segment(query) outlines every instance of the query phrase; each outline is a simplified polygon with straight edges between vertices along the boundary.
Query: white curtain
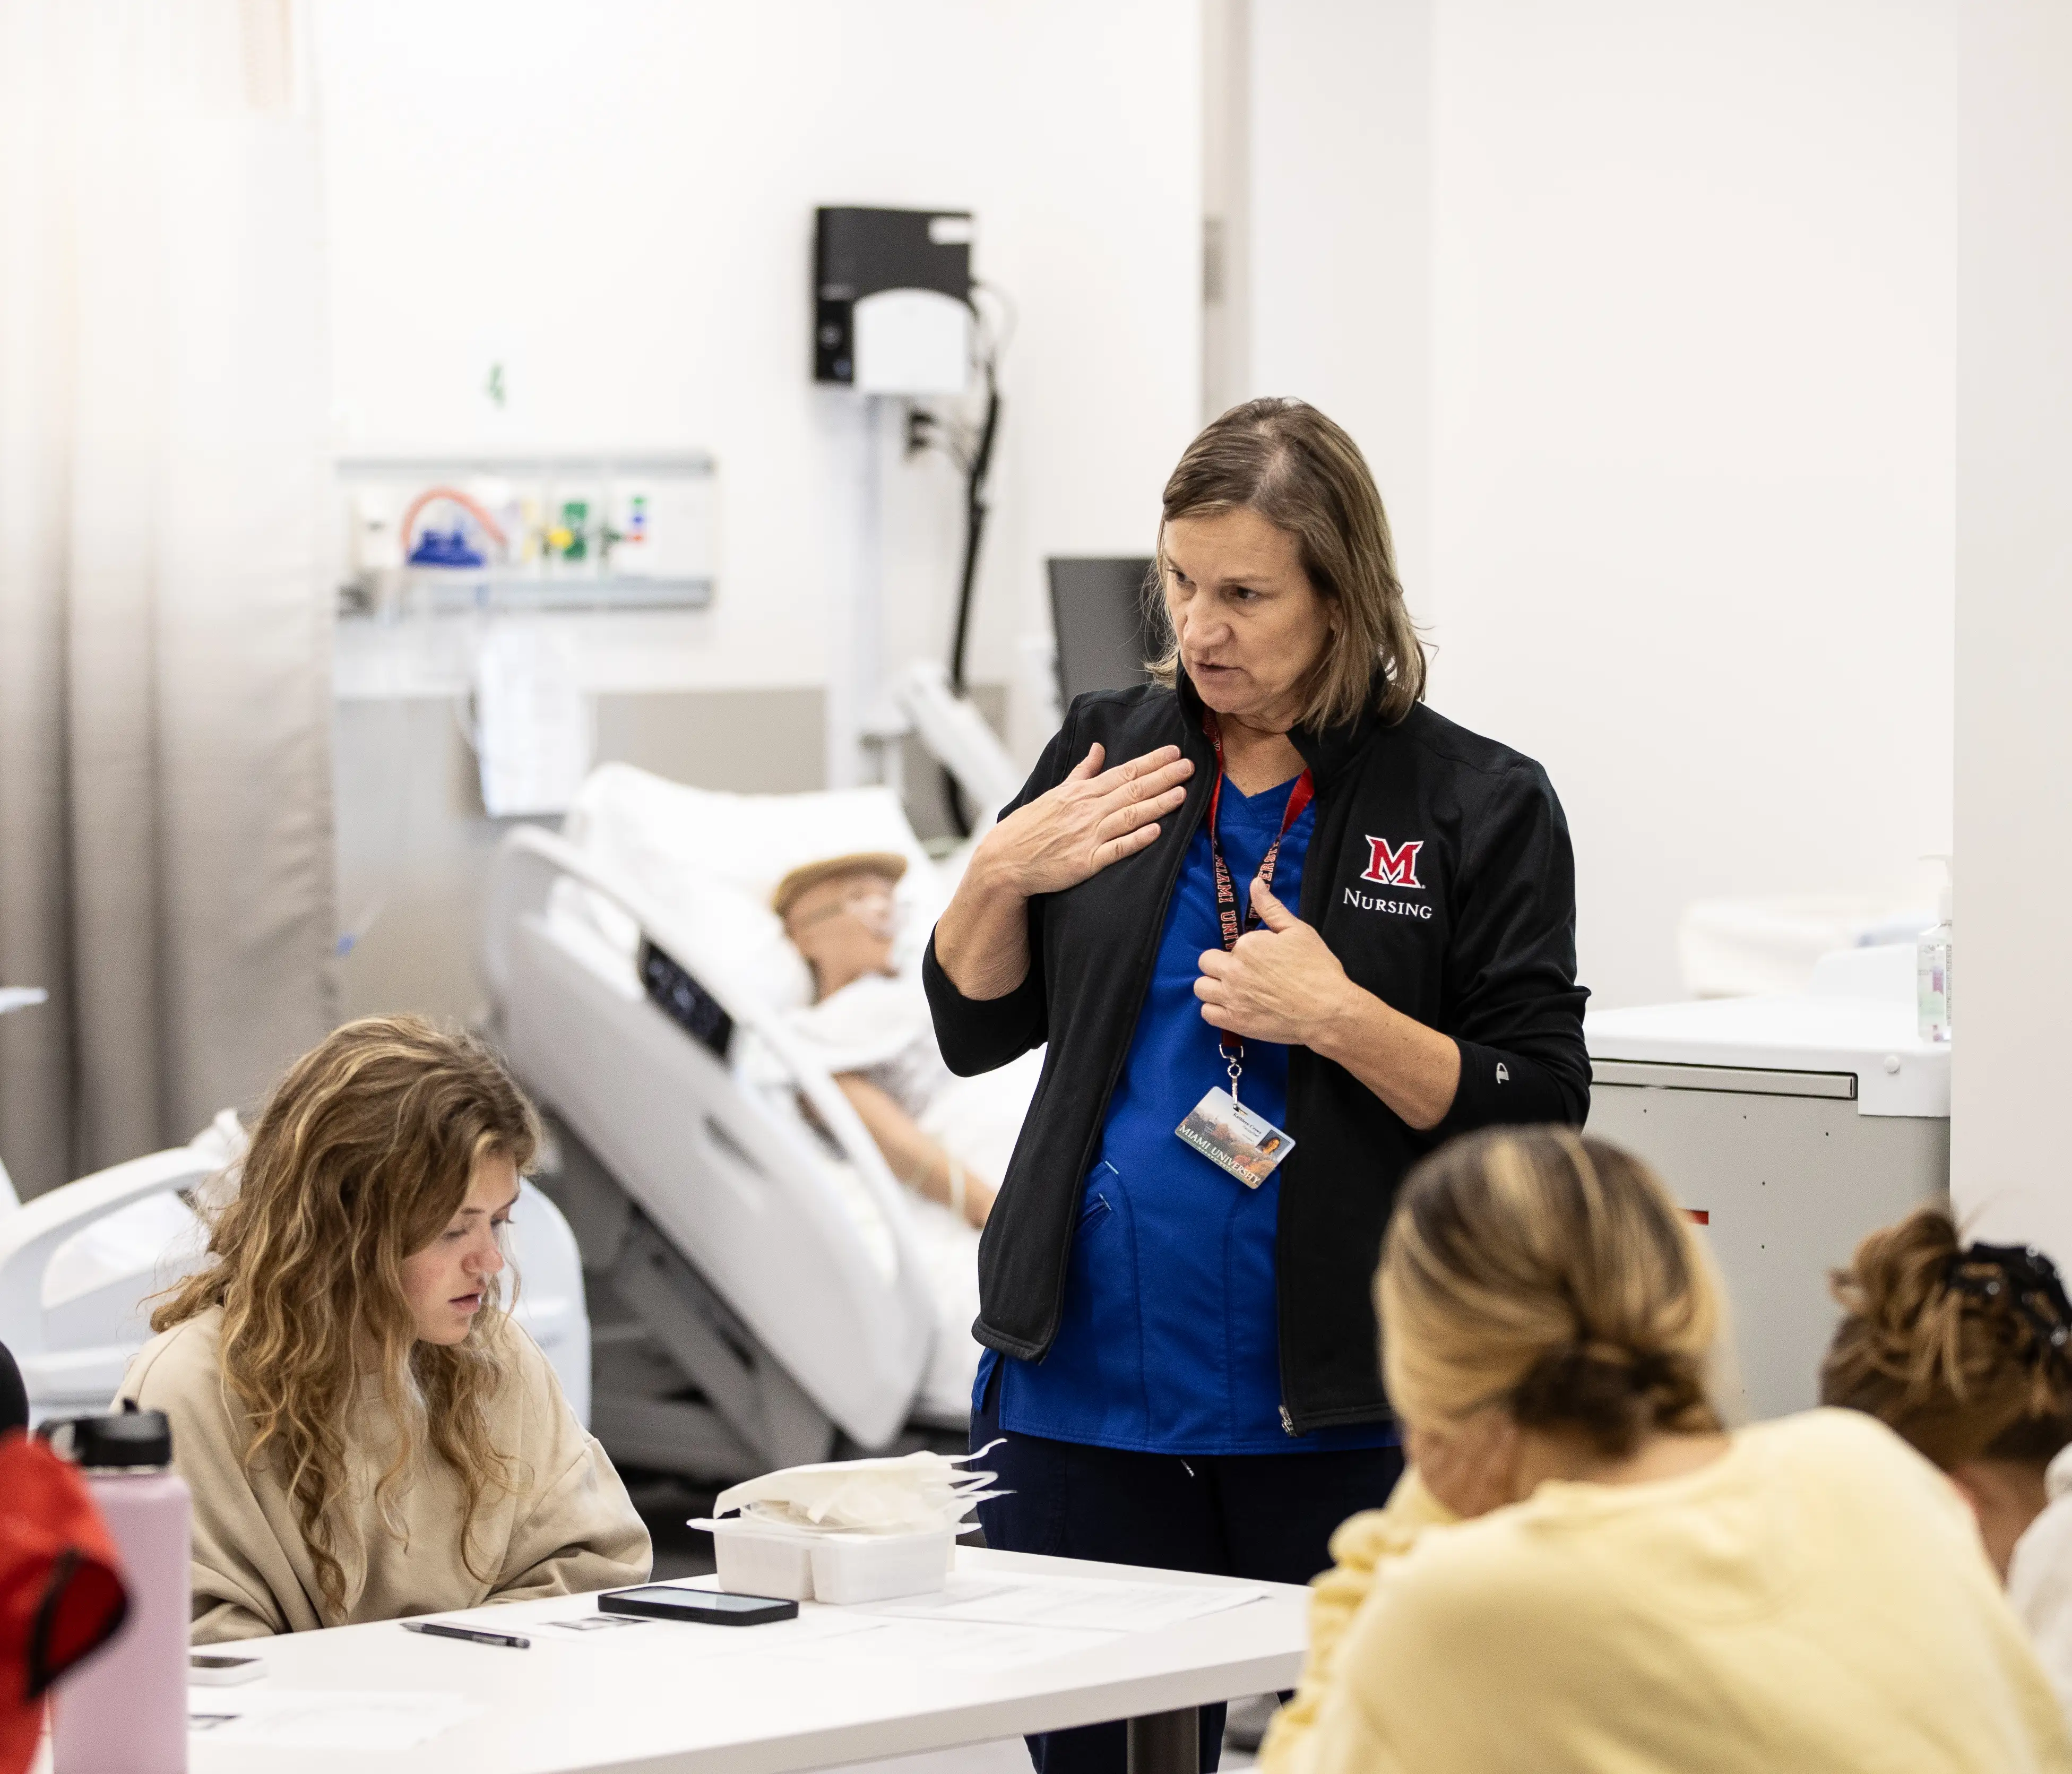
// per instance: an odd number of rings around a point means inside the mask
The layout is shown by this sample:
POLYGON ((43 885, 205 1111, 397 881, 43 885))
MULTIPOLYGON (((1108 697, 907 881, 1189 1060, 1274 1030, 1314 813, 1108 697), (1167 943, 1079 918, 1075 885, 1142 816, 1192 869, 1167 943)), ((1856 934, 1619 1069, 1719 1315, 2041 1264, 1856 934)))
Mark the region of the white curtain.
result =
POLYGON ((223 1105, 253 1104, 284 1064, 330 1026, 334 918, 330 824, 328 610, 319 553, 327 391, 316 130, 295 0, 0 0, 0 983, 49 987, 49 1006, 0 1019, 0 1152, 25 1196, 92 1168, 190 1136, 223 1105))

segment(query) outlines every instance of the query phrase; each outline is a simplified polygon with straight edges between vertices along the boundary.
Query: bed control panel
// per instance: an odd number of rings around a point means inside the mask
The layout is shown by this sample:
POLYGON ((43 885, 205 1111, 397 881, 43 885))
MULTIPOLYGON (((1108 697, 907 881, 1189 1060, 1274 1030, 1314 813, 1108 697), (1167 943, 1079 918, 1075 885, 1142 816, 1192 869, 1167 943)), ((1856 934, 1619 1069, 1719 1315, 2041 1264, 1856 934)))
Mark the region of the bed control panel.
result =
POLYGON ((668 953, 643 939, 638 955, 639 973, 648 998, 695 1039, 723 1060, 728 1056, 734 1027, 731 1016, 698 981, 668 953))

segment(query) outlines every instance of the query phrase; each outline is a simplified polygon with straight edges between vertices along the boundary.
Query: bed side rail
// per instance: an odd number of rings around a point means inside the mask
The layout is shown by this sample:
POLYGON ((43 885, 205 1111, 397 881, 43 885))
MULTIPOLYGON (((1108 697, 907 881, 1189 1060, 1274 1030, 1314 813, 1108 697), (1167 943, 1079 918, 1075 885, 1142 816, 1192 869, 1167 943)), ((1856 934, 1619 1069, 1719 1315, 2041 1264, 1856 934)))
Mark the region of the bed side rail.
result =
POLYGON ((926 748, 952 776, 970 799, 976 819, 989 826, 997 811, 1021 792, 1027 772, 1016 766, 1007 749, 972 701, 952 689, 945 669, 938 662, 921 660, 911 665, 891 683, 890 696, 926 748))
POLYGON ((31 1358, 44 1353, 43 1271, 59 1245, 95 1221, 149 1196, 199 1186, 224 1168, 220 1154, 187 1146, 148 1155, 53 1189, 0 1217, 0 1338, 18 1357, 31 1358))

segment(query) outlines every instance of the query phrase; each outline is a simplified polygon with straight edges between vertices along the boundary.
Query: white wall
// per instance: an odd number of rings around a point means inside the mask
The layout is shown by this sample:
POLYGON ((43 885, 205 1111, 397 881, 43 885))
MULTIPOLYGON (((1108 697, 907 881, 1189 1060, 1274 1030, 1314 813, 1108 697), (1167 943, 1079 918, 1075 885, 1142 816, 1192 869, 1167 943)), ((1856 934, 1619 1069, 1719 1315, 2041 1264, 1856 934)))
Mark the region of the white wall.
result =
POLYGON ((1375 460, 1405 545, 1413 607, 1438 647, 1432 696, 1440 710, 1540 757, 1567 804, 1578 848, 1582 977, 1608 1005, 1679 996, 1672 936, 1682 907, 1699 896, 1904 887, 1920 853, 1950 848, 1955 93, 1952 0, 1578 0, 1553 8, 1522 0, 1305 0, 1254 16, 1287 19, 1298 39, 1257 56, 1252 108, 1254 366, 1260 393, 1278 375, 1346 419, 1375 460), (1372 323, 1383 314, 1414 325, 1419 281, 1429 279, 1429 416, 1419 427, 1414 381, 1372 323), (1336 277, 1300 249, 1333 218, 1365 240, 1336 277), (1325 58, 1333 43, 1365 44, 1361 66, 1396 102, 1355 109, 1355 76, 1325 58), (1369 167, 1429 158, 1430 186, 1372 179, 1369 167), (1419 73, 1429 85, 1429 140, 1403 139, 1419 73), (1429 493, 1421 498, 1413 461, 1421 428, 1429 493))
MULTIPOLYGON (((861 448, 855 398, 810 383, 811 213, 817 203, 969 207, 978 215, 977 270, 1010 292, 1021 313, 1005 373, 1008 418, 974 643, 974 677, 1009 678, 1016 634, 1042 621, 1046 554, 1135 552, 1149 545, 1160 484, 1197 423, 1199 382, 1200 38, 1198 0, 1021 0, 976 7, 952 0, 788 0, 754 6, 703 0, 519 0, 494 8, 456 0, 317 0, 340 447, 361 451, 458 446, 705 447, 719 459, 722 492, 721 591, 697 668, 714 685, 820 684, 842 642, 841 595, 853 582, 861 448), (505 364, 510 404, 500 413, 482 392, 490 363, 505 364)), ((934 457, 885 471, 889 659, 946 651, 960 533, 957 475, 934 457)))
POLYGON ((1248 395, 1293 394, 1320 405, 1359 440, 1383 495, 1404 576, 1420 616, 1429 608, 1431 452, 1430 264, 1432 0, 1260 0, 1250 7, 1252 84, 1249 99, 1248 395))
POLYGON ((2038 1241, 2063 1262, 2072 1259, 2072 1210, 2064 1126, 2064 1006, 2072 1000, 2072 949, 2063 939, 2065 884, 2072 875, 2072 760, 2066 732, 2072 699, 2072 552, 2064 517, 2072 477, 2072 14, 2057 0, 1976 0, 1963 14, 1960 189, 1963 214, 1958 308, 1956 735, 1957 938, 1952 1173, 1957 1206, 1988 1239, 2038 1241))

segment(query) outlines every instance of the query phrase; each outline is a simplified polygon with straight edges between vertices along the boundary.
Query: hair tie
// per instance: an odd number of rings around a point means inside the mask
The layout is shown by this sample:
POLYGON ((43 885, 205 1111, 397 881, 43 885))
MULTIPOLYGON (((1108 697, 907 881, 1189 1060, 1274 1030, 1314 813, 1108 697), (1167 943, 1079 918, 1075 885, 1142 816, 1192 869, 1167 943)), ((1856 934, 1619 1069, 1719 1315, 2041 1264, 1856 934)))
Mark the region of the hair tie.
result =
POLYGON ((2066 1361, 2068 1342, 2072 1342, 2072 1306, 2055 1263, 2037 1247, 1974 1244, 1949 1257, 1945 1279, 1948 1287, 1982 1303, 2004 1302, 2012 1307, 2019 1324, 2028 1332, 2021 1354, 2040 1370, 2054 1359, 2066 1361))

